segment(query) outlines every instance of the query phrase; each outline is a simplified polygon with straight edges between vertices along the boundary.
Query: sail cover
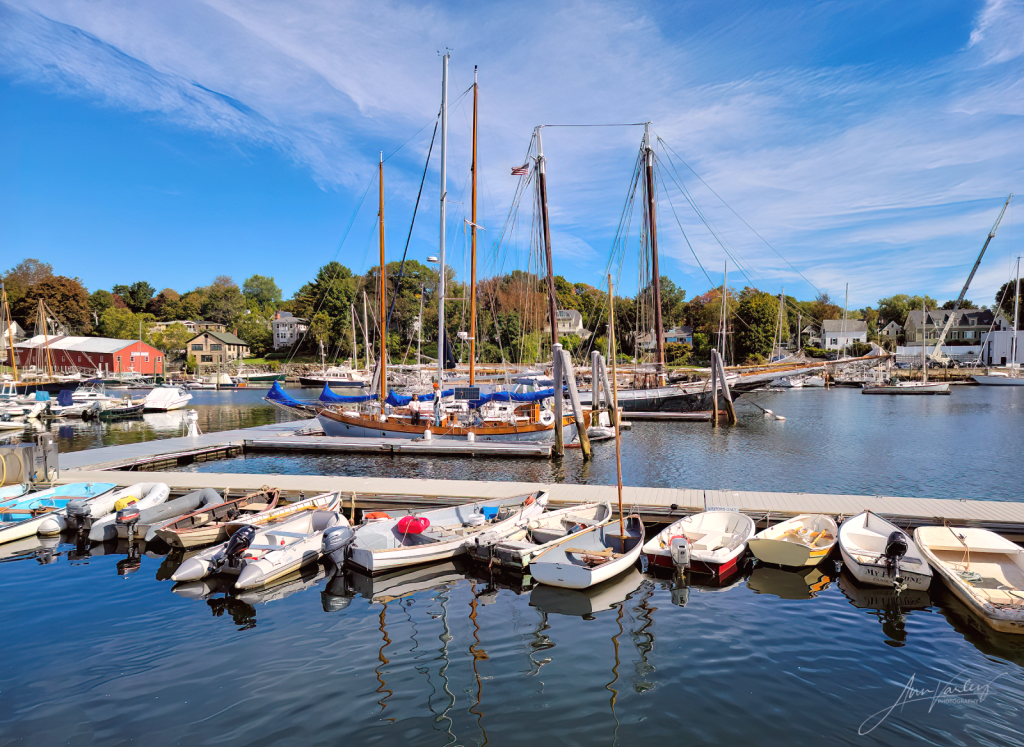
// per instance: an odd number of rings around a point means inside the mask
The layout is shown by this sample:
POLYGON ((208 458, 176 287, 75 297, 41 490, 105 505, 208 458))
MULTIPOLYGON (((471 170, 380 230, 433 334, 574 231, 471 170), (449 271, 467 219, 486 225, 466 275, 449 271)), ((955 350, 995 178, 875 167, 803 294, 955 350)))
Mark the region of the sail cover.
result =
POLYGON ((328 384, 324 383, 324 388, 319 397, 320 401, 326 403, 360 403, 376 399, 377 395, 373 394, 367 395, 360 395, 350 396, 340 395, 331 390, 328 384))
POLYGON ((266 399, 275 401, 290 407, 300 407, 306 404, 295 399, 285 392, 278 381, 275 381, 267 394, 266 399))
MULTIPOLYGON (((390 390, 385 403, 394 406, 408 406, 412 401, 412 396, 403 395, 397 394, 394 390, 390 390)), ((434 400, 434 392, 417 395, 419 402, 430 402, 434 400)), ((441 391, 441 397, 446 398, 454 395, 454 389, 441 391)))
POLYGON ((503 391, 482 395, 479 399, 470 401, 468 405, 472 408, 477 408, 489 402, 495 401, 504 402, 538 402, 545 399, 554 397, 555 392, 554 388, 550 388, 531 392, 513 392, 503 391))

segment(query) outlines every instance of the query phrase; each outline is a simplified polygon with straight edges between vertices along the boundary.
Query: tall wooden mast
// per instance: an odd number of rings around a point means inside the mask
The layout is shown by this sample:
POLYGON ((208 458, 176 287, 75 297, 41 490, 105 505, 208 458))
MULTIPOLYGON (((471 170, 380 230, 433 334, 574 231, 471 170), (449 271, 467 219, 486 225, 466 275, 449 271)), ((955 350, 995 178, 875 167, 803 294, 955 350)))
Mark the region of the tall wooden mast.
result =
POLYGON ((556 294, 553 276, 553 267, 551 241, 546 182, 546 160, 543 153, 541 132, 542 126, 535 128, 538 155, 537 159, 539 196, 541 205, 542 228, 545 250, 545 259, 547 267, 547 281, 549 301, 549 308, 552 346, 558 343, 556 294))
POLYGON ((447 52, 443 57, 441 121, 440 207, 439 261, 438 318, 437 381, 439 389, 443 389, 443 376, 445 361, 445 309, 446 277, 445 273, 446 191, 446 176, 447 162, 446 158, 447 138, 448 73, 449 55, 447 52))
POLYGON ((7 298, 5 285, 0 285, 0 300, 2 300, 2 306, 0 310, 6 323, 7 333, 7 341, 9 346, 10 364, 13 370, 14 380, 16 383, 18 379, 17 366, 17 362, 14 345, 10 310, 7 298))
POLYGON ((380 341, 380 401, 382 412, 387 394, 386 369, 387 317, 386 306, 386 271, 385 248, 384 213, 383 155, 381 151, 379 170, 379 238, 380 260, 380 284, 379 291, 380 325, 381 332, 380 341))
POLYGON ((664 347, 664 335, 662 313, 659 263, 657 237, 656 206, 654 183, 654 157, 649 128, 649 123, 645 123, 645 138, 646 184, 649 238, 651 247, 653 303, 655 323, 656 355, 655 363, 657 376, 659 381, 664 373, 665 358, 664 347))
POLYGON ((470 328, 469 351, 470 355, 469 384, 472 388, 475 384, 475 349, 476 327, 476 260, 477 238, 477 146, 478 108, 478 97, 477 66, 474 70, 472 137, 472 161, 471 216, 471 269, 470 310, 470 328))

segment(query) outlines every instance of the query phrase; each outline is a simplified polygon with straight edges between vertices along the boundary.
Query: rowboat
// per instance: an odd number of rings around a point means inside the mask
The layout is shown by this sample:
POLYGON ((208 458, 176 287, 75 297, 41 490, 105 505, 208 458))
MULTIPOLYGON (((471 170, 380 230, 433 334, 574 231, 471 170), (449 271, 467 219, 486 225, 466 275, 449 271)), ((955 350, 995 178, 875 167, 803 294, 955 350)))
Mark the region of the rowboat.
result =
POLYGON ((593 587, 582 589, 563 588, 544 584, 537 585, 531 592, 529 604, 548 614, 556 614, 567 616, 582 617, 611 609, 622 603, 639 588, 644 579, 643 574, 635 567, 631 567, 628 571, 593 587))
POLYGON ((557 544, 534 558, 529 565, 531 574, 540 583, 571 589, 582 589, 592 587, 627 571, 639 559, 644 541, 644 525, 638 516, 627 516, 624 522, 624 535, 620 533, 620 523, 614 521, 590 528, 575 535, 572 541, 557 544))
POLYGON ((914 534, 914 539, 925 558, 957 598, 994 630, 1006 633, 1024 634, 1024 550, 1012 542, 988 530, 970 527, 931 527, 918 527, 914 534))
POLYGON ((854 577, 863 584, 887 587, 895 586, 915 590, 926 590, 932 581, 932 572, 917 546, 906 532, 868 510, 843 522, 839 530, 838 541, 844 563, 854 577))
POLYGON ((19 497, 29 492, 30 486, 26 483, 22 484, 16 484, 0 487, 0 502, 19 497))
POLYGON ((173 581, 188 581, 197 580, 211 573, 224 573, 238 575, 234 588, 245 589, 265 585, 320 559, 323 533, 332 527, 347 525, 347 519, 336 511, 313 510, 300 513, 284 520, 260 527, 250 525, 239 528, 228 542, 206 550, 184 562, 172 576, 173 581))
POLYGON ((114 504, 113 513, 109 513, 101 518, 93 519, 88 537, 91 542, 101 542, 117 539, 118 535, 117 519, 119 512, 131 506, 140 512, 156 506, 165 502, 169 496, 169 487, 162 483, 151 483, 141 490, 129 492, 114 504))
POLYGON ((64 517, 68 504, 76 500, 91 499, 108 492, 116 486, 112 483, 71 483, 6 499, 0 505, 0 544, 40 534, 49 535, 59 533, 65 525, 64 517))
MULTIPOLYGON (((452 558, 465 552, 467 543, 473 542, 486 531, 494 538, 501 539, 517 530, 542 513, 547 501, 547 492, 538 492, 524 497, 500 498, 423 512, 411 518, 417 521, 403 521, 411 517, 390 518, 363 524, 356 528, 354 540, 346 552, 348 562, 371 573, 452 558)), ((340 558, 332 554, 332 560, 339 564, 340 558)))
POLYGON ((193 548, 225 541, 229 536, 227 525, 244 518, 257 516, 276 507, 279 499, 279 490, 264 489, 217 505, 209 506, 181 517, 172 522, 155 528, 154 536, 173 548, 193 548))
POLYGON ((468 553, 472 559, 523 573, 532 559, 554 545, 567 540, 588 528, 609 521, 613 512, 608 502, 584 504, 546 512, 533 519, 510 535, 495 542, 488 542, 488 536, 481 535, 467 545, 468 553))
POLYGON ((835 544, 838 532, 836 522, 830 517, 820 514, 803 514, 766 529, 756 534, 748 543, 751 552, 762 562, 791 567, 816 565, 827 556, 835 544))
POLYGON ((645 544, 642 551, 652 564, 660 566, 674 566, 685 554, 688 566, 694 571, 720 574, 727 574, 735 567, 746 551, 747 543, 756 532, 755 523, 751 518, 738 512, 713 510, 692 515, 676 521, 645 544))
POLYGON ((221 495, 213 488, 205 488, 145 509, 138 509, 136 514, 117 516, 113 526, 119 539, 143 537, 148 542, 154 540, 156 530, 165 524, 173 522, 184 514, 193 512, 202 507, 222 503, 221 495))

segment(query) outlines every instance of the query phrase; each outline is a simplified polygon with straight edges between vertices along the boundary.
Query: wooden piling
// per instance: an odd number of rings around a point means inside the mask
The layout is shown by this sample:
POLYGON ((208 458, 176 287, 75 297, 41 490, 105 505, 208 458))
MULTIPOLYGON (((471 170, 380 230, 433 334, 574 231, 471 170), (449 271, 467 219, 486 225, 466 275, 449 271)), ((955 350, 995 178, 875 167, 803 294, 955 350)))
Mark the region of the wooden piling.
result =
MULTIPOLYGON (((589 460, 591 456, 591 445, 587 433, 587 429, 583 411, 580 401, 575 379, 575 374, 568 351, 563 349, 558 352, 562 359, 562 373, 565 384, 568 388, 578 436, 584 459, 589 460)), ((556 378, 556 398, 558 398, 562 384, 556 378)), ((560 430, 561 420, 556 420, 556 429, 560 430)))
MULTIPOLYGON (((555 342, 552 347, 554 395, 554 413, 555 417, 554 436, 554 455, 558 457, 564 456, 564 436, 562 428, 563 418, 563 406, 562 389, 563 373, 562 369, 563 361, 561 355, 561 345, 555 342)), ((553 315, 552 324, 553 328, 556 322, 553 315)))

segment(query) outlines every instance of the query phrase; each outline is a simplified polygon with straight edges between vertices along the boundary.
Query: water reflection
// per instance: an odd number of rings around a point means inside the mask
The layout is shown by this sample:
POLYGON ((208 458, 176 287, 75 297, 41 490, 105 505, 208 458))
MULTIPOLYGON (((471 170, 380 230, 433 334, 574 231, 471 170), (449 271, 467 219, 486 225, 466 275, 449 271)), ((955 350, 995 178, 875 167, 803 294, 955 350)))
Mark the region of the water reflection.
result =
POLYGON ((635 567, 629 571, 592 588, 579 590, 562 588, 544 585, 537 585, 530 594, 530 605, 539 608, 546 613, 577 617, 592 621, 596 613, 611 609, 625 601, 628 596, 639 588, 643 580, 643 574, 635 567))
POLYGON ((1024 636, 1002 633, 994 630, 981 620, 941 583, 933 583, 931 591, 933 601, 944 618, 965 640, 969 642, 982 653, 1024 666, 1024 636))
POLYGON ((57 536, 44 537, 37 535, 12 542, 0 544, 0 562, 7 562, 29 560, 37 560, 40 564, 45 565, 56 562, 61 555, 66 553, 70 547, 61 552, 56 551, 62 542, 61 537, 57 536))
POLYGON ((925 610, 931 606, 931 598, 927 590, 914 590, 906 589, 901 592, 893 588, 862 585, 844 568, 838 579, 837 585, 854 607, 872 612, 881 625, 883 631, 887 637, 886 644, 897 647, 903 646, 907 641, 906 624, 906 613, 915 610, 925 610))
POLYGON ((747 582, 748 588, 760 594, 768 594, 787 600, 801 600, 814 598, 831 584, 832 578, 819 566, 797 569, 790 569, 761 565, 757 565, 753 570, 747 582))

